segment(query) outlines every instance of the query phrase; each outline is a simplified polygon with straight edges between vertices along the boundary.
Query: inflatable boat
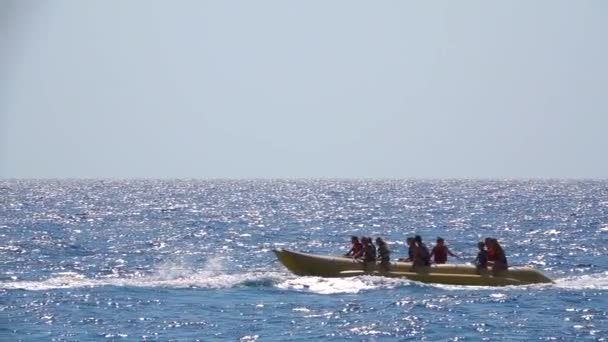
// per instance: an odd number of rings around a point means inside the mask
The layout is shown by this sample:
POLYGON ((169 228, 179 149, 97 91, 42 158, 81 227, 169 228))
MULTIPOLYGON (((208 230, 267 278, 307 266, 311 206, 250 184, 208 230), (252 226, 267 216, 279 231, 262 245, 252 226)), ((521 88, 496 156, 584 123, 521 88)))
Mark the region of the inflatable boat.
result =
POLYGON ((456 264, 444 264, 413 268, 410 262, 393 262, 387 268, 375 263, 367 263, 347 257, 340 257, 324 256, 291 251, 283 249, 273 250, 281 263, 294 274, 302 276, 345 277, 363 275, 373 275, 404 278, 419 282, 455 285, 490 286, 524 285, 531 284, 551 283, 553 281, 539 271, 529 267, 511 267, 507 270, 494 274, 489 270, 478 270, 474 265, 456 264))

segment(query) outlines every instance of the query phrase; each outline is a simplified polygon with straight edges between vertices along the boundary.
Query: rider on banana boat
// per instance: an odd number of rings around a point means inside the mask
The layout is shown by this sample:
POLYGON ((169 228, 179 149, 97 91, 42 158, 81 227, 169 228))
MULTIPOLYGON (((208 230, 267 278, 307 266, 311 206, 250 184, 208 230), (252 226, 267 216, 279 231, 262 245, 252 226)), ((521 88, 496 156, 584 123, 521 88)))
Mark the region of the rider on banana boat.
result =
POLYGON ((430 254, 428 249, 426 245, 422 241, 421 235, 416 235, 414 239, 415 240, 416 250, 413 261, 413 267, 422 266, 430 266, 430 254))
POLYGON ((366 237, 362 237, 361 241, 363 245, 363 249, 362 250, 363 252, 360 258, 361 259, 366 263, 373 262, 377 261, 376 260, 376 251, 375 247, 371 242, 371 238, 366 237))
POLYGON ((479 251, 475 260, 474 263, 477 268, 478 271, 486 270, 487 269, 488 261, 488 254, 484 247, 485 246, 484 242, 478 242, 478 247, 479 251))
POLYGON ((359 240, 357 236, 351 236, 351 245, 352 243, 351 249, 344 255, 347 257, 352 257, 354 258, 359 255, 363 248, 363 246, 359 240))
POLYGON ((436 241, 437 243, 433 248, 431 252, 430 256, 435 264, 445 264, 447 261, 449 255, 458 258, 458 256, 452 253, 446 245, 444 239, 439 236, 436 241))
POLYGON ((496 259, 496 253, 493 246, 492 242, 493 238, 490 237, 486 237, 484 241, 488 259, 488 261, 495 261, 496 259))
POLYGON ((390 266, 390 251, 386 243, 382 238, 378 237, 376 239, 376 244, 378 245, 377 252, 378 256, 377 259, 380 263, 381 268, 385 270, 388 270, 390 266))
POLYGON ((488 253, 488 265, 492 267, 492 272, 496 274, 497 273, 508 269, 508 264, 505 252, 496 239, 492 238, 486 238, 485 243, 488 253))
POLYGON ((415 254, 416 248, 415 241, 413 237, 409 237, 406 239, 406 243, 408 247, 408 257, 406 258, 402 258, 398 259, 398 261, 403 262, 409 262, 413 261, 415 254))

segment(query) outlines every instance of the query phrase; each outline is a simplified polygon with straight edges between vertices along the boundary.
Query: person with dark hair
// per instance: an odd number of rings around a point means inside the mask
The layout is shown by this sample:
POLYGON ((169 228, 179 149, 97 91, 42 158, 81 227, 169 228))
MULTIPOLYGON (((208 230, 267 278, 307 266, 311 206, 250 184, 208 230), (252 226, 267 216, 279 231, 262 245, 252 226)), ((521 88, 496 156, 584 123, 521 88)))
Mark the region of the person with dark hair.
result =
POLYGON ((490 244, 494 253, 494 260, 488 263, 492 266, 492 272, 495 274, 501 271, 508 270, 508 264, 505 252, 497 240, 492 238, 490 240, 490 244))
POLYGON ((420 266, 430 266, 430 254, 428 249, 426 245, 422 241, 421 235, 417 235, 414 237, 416 248, 416 252, 414 256, 413 263, 413 267, 420 266))
POLYGON ((390 266, 390 251, 386 243, 382 238, 378 237, 376 239, 376 244, 378 245, 377 250, 377 255, 378 253, 377 259, 380 263, 381 268, 384 270, 388 271, 390 266))
POLYGON ((457 255, 453 254, 445 244, 444 238, 438 237, 436 241, 437 243, 433 248, 431 252, 430 257, 432 260, 434 256, 433 262, 436 264, 445 264, 447 261, 449 255, 454 257, 458 257, 457 255))
POLYGON ((487 252, 484 248, 485 244, 484 242, 478 242, 478 247, 479 251, 475 260, 474 263, 477 268, 478 271, 485 270, 487 269, 488 263, 488 256, 487 252))
POLYGON ((358 259, 363 259, 366 247, 368 245, 367 240, 368 239, 364 236, 363 235, 360 239, 360 243, 362 244, 362 247, 360 251, 353 256, 353 258, 358 259))
POLYGON ((363 253, 362 257, 364 262, 366 263, 373 262, 375 263, 376 259, 376 249, 371 240, 372 239, 368 237, 364 237, 363 239, 362 237, 363 249, 363 253))
POLYGON ((416 249, 416 246, 415 241, 413 237, 408 237, 406 240, 406 244, 408 247, 408 257, 406 258, 402 258, 398 259, 398 261, 403 262, 412 262, 414 258, 416 249))
POLYGON ((351 257, 355 258, 360 253, 363 248, 363 246, 359 240, 357 236, 351 236, 351 245, 352 243, 351 249, 344 255, 347 257, 351 257))
POLYGON ((368 241, 370 244, 374 249, 375 251, 376 249, 376 245, 375 247, 374 241, 371 237, 367 237, 368 241))

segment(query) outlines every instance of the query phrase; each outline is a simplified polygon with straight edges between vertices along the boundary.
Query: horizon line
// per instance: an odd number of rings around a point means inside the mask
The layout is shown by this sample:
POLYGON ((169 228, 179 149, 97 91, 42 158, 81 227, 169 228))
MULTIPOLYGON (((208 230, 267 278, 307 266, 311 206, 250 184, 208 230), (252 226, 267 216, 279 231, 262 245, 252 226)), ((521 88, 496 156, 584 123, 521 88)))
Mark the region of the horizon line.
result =
POLYGON ((40 181, 44 180, 53 181, 141 181, 145 180, 156 181, 290 181, 304 180, 331 181, 430 181, 608 181, 608 178, 576 177, 22 177, 0 177, 0 181, 40 181))

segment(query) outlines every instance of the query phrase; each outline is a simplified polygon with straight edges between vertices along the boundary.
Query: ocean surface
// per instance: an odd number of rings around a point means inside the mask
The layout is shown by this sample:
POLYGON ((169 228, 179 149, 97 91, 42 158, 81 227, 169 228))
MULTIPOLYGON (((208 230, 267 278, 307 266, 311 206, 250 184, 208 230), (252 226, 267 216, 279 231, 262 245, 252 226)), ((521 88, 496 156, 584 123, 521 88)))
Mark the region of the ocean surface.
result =
POLYGON ((608 340, 608 181, 518 181, 302 180, 186 180, 166 181, 144 180, 0 180, 0 341, 160 340, 165 341, 294 341, 313 339, 325 341, 408 340, 451 341, 608 340), (368 276, 334 279, 294 276, 275 260, 272 248, 285 248, 330 255, 345 253, 351 235, 383 236, 389 243, 394 258, 406 255, 405 238, 418 233, 432 246, 439 235, 463 258, 450 260, 462 264, 474 259, 476 242, 490 235, 502 241, 511 265, 533 265, 555 280, 555 284, 518 287, 470 287, 421 284, 411 281, 368 276))

